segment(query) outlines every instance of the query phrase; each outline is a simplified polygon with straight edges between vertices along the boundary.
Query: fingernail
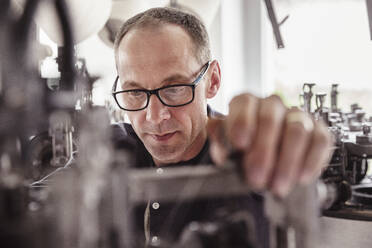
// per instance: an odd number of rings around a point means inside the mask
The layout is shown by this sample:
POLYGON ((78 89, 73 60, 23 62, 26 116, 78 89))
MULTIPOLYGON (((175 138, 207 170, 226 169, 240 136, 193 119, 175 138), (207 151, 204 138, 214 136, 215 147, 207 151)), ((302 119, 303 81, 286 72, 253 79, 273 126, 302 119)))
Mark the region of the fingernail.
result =
POLYGON ((302 185, 306 185, 310 183, 312 181, 312 177, 311 173, 304 171, 303 171, 299 179, 299 183, 302 185))
POLYGON ((255 189, 259 190, 264 188, 266 184, 266 182, 265 171, 260 167, 256 167, 253 169, 249 170, 247 181, 248 184, 254 189, 255 189))
POLYGON ((284 198, 285 197, 288 195, 291 189, 291 182, 288 177, 282 175, 282 176, 277 175, 274 179, 274 180, 271 186, 271 190, 276 196, 284 198))
POLYGON ((283 183, 278 183, 274 186, 273 190, 274 194, 282 198, 286 197, 289 194, 290 190, 290 184, 286 182, 281 182, 283 183))

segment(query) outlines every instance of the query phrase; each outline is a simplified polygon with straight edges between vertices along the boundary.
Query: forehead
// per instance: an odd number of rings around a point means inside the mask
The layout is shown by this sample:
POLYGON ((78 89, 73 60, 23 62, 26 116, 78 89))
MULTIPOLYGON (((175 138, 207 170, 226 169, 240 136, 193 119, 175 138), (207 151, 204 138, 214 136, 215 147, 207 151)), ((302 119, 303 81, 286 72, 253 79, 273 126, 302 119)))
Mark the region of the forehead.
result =
POLYGON ((118 72, 121 79, 126 80, 142 81, 147 80, 149 75, 158 80, 165 74, 174 73, 183 73, 188 74, 194 72, 199 66, 194 54, 194 46, 190 37, 181 27, 173 24, 167 24, 156 27, 149 27, 137 28, 130 31, 125 35, 120 43, 118 51, 117 64, 118 72))

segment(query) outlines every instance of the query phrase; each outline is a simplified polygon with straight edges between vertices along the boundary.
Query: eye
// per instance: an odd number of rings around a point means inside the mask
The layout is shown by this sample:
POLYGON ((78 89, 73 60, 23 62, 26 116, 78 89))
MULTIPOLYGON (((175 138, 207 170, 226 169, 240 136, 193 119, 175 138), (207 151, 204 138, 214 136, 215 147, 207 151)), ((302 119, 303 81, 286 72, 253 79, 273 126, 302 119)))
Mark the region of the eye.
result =
POLYGON ((167 94, 180 94, 184 93, 184 92, 186 88, 187 87, 181 86, 174 86, 176 87, 171 87, 164 89, 164 93, 167 94))
POLYGON ((125 93, 131 97, 142 97, 145 93, 143 91, 139 90, 132 90, 125 93))

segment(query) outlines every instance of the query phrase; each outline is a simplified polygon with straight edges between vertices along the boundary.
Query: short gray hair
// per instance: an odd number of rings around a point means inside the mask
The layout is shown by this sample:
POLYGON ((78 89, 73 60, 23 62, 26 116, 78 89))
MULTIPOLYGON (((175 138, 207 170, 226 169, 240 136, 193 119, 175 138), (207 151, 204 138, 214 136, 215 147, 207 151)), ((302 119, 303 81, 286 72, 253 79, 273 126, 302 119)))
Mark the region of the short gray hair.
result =
POLYGON ((197 60, 201 64, 211 59, 211 54, 208 34, 206 28, 200 19, 190 13, 184 12, 174 8, 164 7, 162 8, 152 8, 140 13, 129 19, 123 24, 115 39, 114 48, 116 62, 117 62, 118 50, 120 43, 124 36, 131 30, 137 28, 141 28, 150 26, 160 26, 166 24, 174 24, 179 26, 187 32, 194 44, 194 53, 197 60))

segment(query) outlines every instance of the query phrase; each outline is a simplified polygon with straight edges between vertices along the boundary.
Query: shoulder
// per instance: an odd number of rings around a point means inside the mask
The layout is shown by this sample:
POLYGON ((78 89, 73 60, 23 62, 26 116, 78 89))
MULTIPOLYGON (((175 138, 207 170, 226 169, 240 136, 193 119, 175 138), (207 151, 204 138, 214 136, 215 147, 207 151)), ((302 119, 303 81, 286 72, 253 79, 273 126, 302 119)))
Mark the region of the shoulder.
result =
POLYGON ((138 138, 130 124, 124 123, 117 123, 119 124, 114 124, 111 126, 112 132, 112 140, 116 148, 120 148, 120 146, 132 146, 136 145, 137 141, 138 138))
POLYGON ((219 112, 213 109, 208 105, 207 106, 207 113, 209 118, 216 119, 224 119, 226 116, 219 112))

